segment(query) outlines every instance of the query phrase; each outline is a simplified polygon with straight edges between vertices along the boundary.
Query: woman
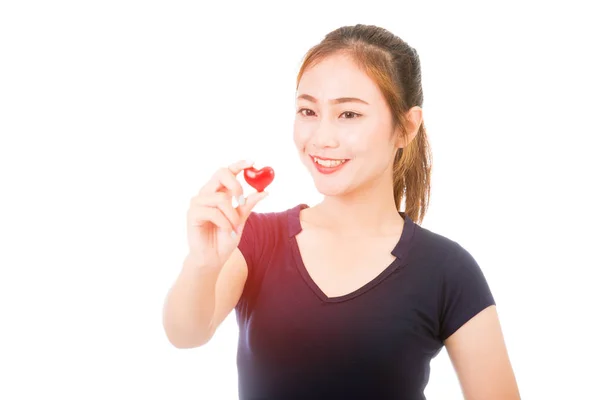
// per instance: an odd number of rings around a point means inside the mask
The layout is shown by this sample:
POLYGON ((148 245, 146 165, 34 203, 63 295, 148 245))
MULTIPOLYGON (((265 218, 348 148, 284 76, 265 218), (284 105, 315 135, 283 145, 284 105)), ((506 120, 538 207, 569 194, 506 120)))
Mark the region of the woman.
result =
POLYGON ((240 329, 238 353, 239 389, 240 399, 421 399, 429 377, 429 362, 446 346, 466 399, 519 399, 518 390, 503 339, 493 296, 476 260, 456 242, 421 227, 429 196, 430 156, 422 114, 423 97, 418 53, 406 43, 381 27, 358 25, 334 30, 307 54, 298 76, 294 142, 323 199, 317 206, 297 205, 283 212, 259 213, 251 211, 267 192, 252 193, 246 200, 236 176, 254 163, 242 161, 219 170, 191 201, 188 216, 189 255, 166 301, 164 326, 170 342, 181 349, 206 344, 234 308, 240 329), (406 212, 399 212, 402 199, 406 202, 406 212), (239 199, 237 208, 232 205, 232 197, 239 199))

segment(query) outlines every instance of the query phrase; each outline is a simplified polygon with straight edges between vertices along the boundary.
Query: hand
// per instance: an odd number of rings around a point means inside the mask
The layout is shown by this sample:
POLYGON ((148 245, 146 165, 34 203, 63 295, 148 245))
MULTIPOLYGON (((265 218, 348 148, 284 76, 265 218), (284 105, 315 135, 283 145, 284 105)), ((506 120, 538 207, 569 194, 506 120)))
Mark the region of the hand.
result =
POLYGON ((255 205, 266 196, 268 192, 261 192, 253 193, 244 200, 242 187, 235 177, 244 169, 253 166, 252 162, 240 161, 226 168, 222 168, 216 171, 212 177, 191 200, 187 215, 187 228, 189 255, 199 265, 221 268, 238 244, 247 219, 255 205), (233 195, 238 199, 238 206, 234 208, 232 202, 233 195))

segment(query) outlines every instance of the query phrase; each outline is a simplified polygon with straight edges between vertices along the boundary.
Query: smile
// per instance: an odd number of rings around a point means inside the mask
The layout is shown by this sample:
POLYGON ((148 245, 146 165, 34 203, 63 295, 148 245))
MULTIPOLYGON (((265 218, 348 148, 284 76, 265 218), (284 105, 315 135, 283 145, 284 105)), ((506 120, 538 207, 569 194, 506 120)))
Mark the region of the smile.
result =
POLYGON ((344 165, 346 165, 349 160, 347 159, 323 159, 315 156, 311 156, 313 163, 318 171, 324 174, 328 174, 339 171, 344 165))

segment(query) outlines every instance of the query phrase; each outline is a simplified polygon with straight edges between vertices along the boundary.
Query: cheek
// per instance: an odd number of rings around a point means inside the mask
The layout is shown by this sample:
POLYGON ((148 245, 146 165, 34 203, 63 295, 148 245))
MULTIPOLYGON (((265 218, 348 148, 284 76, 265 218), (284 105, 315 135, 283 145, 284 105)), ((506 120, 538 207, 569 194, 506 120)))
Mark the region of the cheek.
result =
POLYGON ((295 144, 299 151, 303 151, 307 145, 308 141, 310 137, 310 131, 306 125, 296 122, 293 129, 293 139, 295 144))
POLYGON ((356 155, 364 154, 377 151, 378 145, 381 141, 383 137, 381 134, 381 127, 376 124, 371 124, 365 123, 363 124, 357 125, 345 130, 343 143, 353 151, 356 155))

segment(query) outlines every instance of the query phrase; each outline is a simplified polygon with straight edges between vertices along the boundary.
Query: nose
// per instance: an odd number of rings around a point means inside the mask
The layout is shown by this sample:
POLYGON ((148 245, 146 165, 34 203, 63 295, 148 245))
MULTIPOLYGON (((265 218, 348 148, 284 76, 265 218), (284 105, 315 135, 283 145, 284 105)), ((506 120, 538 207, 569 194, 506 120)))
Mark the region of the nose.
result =
POLYGON ((339 145, 335 128, 325 121, 320 121, 313 132, 312 139, 313 146, 320 148, 328 148, 326 147, 334 148, 339 145))

